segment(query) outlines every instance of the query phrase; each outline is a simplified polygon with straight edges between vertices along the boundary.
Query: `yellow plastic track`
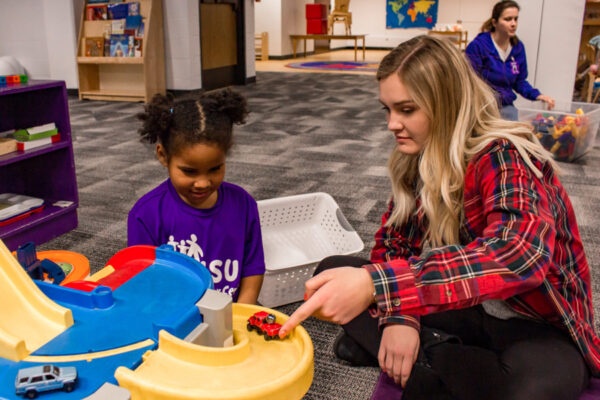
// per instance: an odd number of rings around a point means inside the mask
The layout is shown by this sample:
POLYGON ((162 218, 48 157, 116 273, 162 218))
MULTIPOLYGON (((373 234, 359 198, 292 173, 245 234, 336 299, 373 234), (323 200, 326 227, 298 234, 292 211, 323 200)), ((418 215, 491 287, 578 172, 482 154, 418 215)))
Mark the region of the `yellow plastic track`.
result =
POLYGON ((241 304, 233 304, 234 346, 226 348, 217 348, 195 345, 179 339, 162 330, 159 335, 159 345, 157 350, 145 352, 143 363, 134 371, 120 366, 116 371, 115 376, 121 386, 129 390, 133 400, 140 399, 148 400, 163 399, 216 399, 275 400, 301 399, 310 387, 313 376, 313 347, 309 335, 300 325, 286 339, 267 341, 255 332, 247 332, 246 327, 247 319, 254 313, 261 310, 267 310, 276 315, 278 323, 283 323, 288 317, 281 313, 261 307, 241 304))
POLYGON ((60 306, 44 295, 0 239, 0 312, 2 316, 0 320, 0 357, 16 361, 22 360, 34 351, 74 324, 71 310, 60 306))

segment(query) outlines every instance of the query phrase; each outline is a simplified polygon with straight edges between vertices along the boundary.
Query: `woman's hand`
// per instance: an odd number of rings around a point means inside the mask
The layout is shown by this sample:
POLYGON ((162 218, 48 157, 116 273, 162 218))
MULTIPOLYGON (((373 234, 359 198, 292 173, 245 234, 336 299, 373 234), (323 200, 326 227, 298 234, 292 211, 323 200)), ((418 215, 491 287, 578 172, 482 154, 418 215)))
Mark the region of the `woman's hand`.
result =
POLYGON ((542 101, 546 103, 548 107, 548 110, 552 110, 554 108, 555 104, 555 100, 551 97, 546 95, 541 94, 535 99, 542 101))
POLYGON ((420 342, 419 333, 415 328, 405 325, 394 324, 385 326, 382 335, 378 356, 379 365, 384 372, 398 384, 404 387, 410 375, 413 366, 418 356, 420 342))
POLYGON ((367 270, 363 268, 347 267, 341 267, 323 271, 306 282, 306 288, 305 303, 298 308, 283 325, 279 335, 283 338, 296 326, 307 318, 312 315, 318 318, 340 324, 345 324, 349 322, 366 309, 373 300, 372 296, 374 289, 373 282, 367 270))

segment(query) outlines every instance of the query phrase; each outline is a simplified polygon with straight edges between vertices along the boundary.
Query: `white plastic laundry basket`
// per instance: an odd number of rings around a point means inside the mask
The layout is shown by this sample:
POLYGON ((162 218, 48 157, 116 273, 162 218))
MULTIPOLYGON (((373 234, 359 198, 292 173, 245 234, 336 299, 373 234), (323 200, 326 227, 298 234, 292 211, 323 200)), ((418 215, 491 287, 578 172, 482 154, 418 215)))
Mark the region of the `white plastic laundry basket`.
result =
POLYGON ((266 268, 263 285, 258 300, 262 306, 273 307, 302 300, 305 292, 304 284, 312 275, 319 261, 330 255, 350 255, 363 250, 364 244, 356 231, 352 228, 331 196, 325 193, 311 193, 258 201, 266 268))

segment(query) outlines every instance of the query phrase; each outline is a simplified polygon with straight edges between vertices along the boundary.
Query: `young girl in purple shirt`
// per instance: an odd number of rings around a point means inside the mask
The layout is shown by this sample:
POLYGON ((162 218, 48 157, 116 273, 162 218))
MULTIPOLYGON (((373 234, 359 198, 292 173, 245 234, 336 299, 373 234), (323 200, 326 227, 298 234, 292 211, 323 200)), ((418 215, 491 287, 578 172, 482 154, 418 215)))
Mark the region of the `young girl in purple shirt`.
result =
POLYGON ((227 154, 233 143, 233 124, 242 124, 248 112, 246 99, 232 90, 226 89, 207 93, 199 97, 174 100, 171 96, 156 95, 139 116, 143 123, 140 133, 142 140, 156 145, 156 154, 159 161, 168 171, 169 178, 137 201, 128 216, 128 246, 170 244, 175 250, 194 258, 208 268, 212 275, 215 289, 231 295, 234 301, 255 304, 262 284, 265 267, 258 211, 256 201, 241 187, 224 181, 227 154))

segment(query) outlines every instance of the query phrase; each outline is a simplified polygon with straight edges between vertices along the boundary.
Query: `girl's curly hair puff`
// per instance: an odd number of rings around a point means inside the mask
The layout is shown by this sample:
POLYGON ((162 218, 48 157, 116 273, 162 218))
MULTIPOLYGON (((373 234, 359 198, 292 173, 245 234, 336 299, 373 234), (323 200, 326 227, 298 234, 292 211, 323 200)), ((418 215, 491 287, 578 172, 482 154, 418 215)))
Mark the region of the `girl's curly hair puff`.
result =
POLYGON ((204 93, 200 96, 186 97, 175 100, 172 95, 155 95, 150 103, 146 104, 144 112, 137 115, 144 124, 139 131, 142 141, 162 144, 168 156, 176 153, 181 146, 199 143, 213 143, 218 145, 225 154, 233 144, 233 124, 243 124, 248 113, 247 100, 240 94, 230 89, 223 89, 204 93))

